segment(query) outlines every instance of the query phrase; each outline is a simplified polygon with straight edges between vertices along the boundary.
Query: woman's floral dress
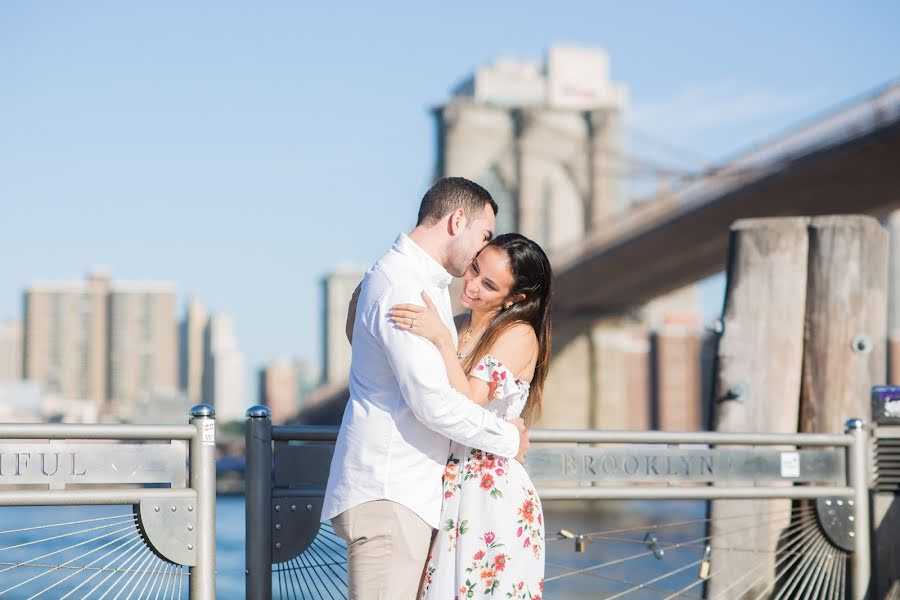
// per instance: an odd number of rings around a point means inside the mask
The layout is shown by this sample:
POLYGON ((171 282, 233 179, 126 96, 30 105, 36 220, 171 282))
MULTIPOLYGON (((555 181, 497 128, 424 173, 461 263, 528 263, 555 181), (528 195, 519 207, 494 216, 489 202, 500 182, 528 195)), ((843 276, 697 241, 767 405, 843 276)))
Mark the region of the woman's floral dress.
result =
MULTIPOLYGON (((505 599, 541 600, 543 592, 544 562, 544 530, 542 509, 533 484, 521 464, 514 459, 503 458, 453 442, 443 479, 444 498, 440 525, 426 567, 422 598, 429 600, 450 600, 491 597, 505 599)), ((486 408, 507 419, 519 416, 529 395, 529 383, 519 380, 495 358, 488 355, 477 364, 472 375, 487 382, 498 381, 495 395, 486 408)))

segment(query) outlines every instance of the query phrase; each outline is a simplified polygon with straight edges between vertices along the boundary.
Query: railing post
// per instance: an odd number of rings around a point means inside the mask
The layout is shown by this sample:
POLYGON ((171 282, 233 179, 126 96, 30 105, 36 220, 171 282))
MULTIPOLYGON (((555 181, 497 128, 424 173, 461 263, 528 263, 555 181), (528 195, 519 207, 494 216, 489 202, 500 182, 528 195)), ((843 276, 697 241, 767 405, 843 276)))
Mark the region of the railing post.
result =
POLYGON ((190 568, 189 596, 191 600, 214 600, 216 595, 215 584, 216 558, 215 549, 216 531, 216 474, 215 451, 215 409, 209 404, 197 404, 190 409, 191 421, 197 431, 191 442, 190 459, 190 487, 196 492, 197 502, 196 510, 197 534, 197 565, 190 568))
POLYGON ((266 406, 254 406, 247 410, 245 455, 246 515, 246 598, 257 600, 268 600, 272 598, 272 530, 271 526, 272 452, 271 412, 266 406))
POLYGON ((846 422, 845 432, 853 436, 853 443, 848 450, 848 462, 849 484, 854 490, 854 513, 853 534, 856 547, 850 557, 852 600, 862 600, 867 599, 871 576, 871 555, 868 474, 868 443, 867 434, 860 419, 851 419, 846 422))

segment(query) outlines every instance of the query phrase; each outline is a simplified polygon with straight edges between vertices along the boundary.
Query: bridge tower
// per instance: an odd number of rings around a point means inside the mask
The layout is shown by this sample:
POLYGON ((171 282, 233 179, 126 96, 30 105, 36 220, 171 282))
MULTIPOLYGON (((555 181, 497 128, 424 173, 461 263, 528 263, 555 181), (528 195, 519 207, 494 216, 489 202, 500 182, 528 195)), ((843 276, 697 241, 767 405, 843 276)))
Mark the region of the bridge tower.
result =
MULTIPOLYGON (((437 133, 435 177, 464 176, 485 186, 498 203, 497 233, 517 231, 541 244, 552 261, 591 232, 606 225, 628 209, 625 185, 628 167, 623 151, 622 116, 628 103, 626 86, 610 81, 608 55, 601 49, 551 46, 543 63, 502 59, 476 70, 455 89, 451 100, 433 109, 437 133)), ((557 352, 547 385, 546 398, 566 398, 565 406, 546 406, 541 424, 548 427, 649 428, 696 429, 702 426, 700 411, 700 338, 697 325, 698 301, 696 289, 692 286, 625 314, 598 319, 592 328, 557 352), (689 415, 689 419, 671 420, 671 415, 689 415), (667 360, 673 368, 661 368, 667 360)), ((450 292, 455 303, 459 295, 459 281, 450 292)))
POLYGON ((433 110, 437 125, 438 151, 435 177, 462 176, 482 183, 501 205, 497 232, 517 231, 538 242, 551 253, 581 239, 589 231, 621 208, 620 177, 620 118, 628 97, 624 85, 609 82, 609 60, 604 50, 550 47, 545 67, 531 62, 500 60, 481 68, 458 86, 450 102, 433 110))

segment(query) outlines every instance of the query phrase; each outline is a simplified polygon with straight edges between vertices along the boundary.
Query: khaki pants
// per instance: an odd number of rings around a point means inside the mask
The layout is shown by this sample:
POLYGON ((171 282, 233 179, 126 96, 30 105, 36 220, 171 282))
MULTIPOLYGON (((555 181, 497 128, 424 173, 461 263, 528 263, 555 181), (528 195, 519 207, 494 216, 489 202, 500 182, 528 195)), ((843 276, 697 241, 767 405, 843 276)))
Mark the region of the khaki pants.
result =
POLYGON ((411 510, 397 503, 386 500, 377 500, 356 506, 334 517, 331 521, 336 533, 348 543, 348 576, 349 600, 413 600, 417 595, 431 541, 432 528, 411 510))

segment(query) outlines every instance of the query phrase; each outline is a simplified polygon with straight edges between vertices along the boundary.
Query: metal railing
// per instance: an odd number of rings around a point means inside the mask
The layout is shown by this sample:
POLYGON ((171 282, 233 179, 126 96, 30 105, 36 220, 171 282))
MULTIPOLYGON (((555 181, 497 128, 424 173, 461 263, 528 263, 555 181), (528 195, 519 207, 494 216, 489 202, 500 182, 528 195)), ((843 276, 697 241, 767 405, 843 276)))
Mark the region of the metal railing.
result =
MULTIPOLYGON (((836 565, 827 582, 820 576, 808 585, 831 590, 828 597, 843 598, 847 575, 836 566, 849 556, 849 597, 857 600, 866 597, 871 571, 868 471, 868 435, 859 419, 853 419, 843 434, 757 434, 743 433, 568 430, 533 430, 529 436, 534 445, 528 455, 526 469, 537 484, 541 501, 572 500, 667 500, 786 499, 818 501, 822 506, 796 508, 789 512, 805 522, 787 529, 815 539, 818 548, 828 550, 829 565, 836 565), (823 519, 824 507, 843 507, 838 516, 829 508, 830 521, 823 519), (838 551, 831 536, 844 536, 844 550, 838 551)), ((255 406, 247 412, 246 442, 247 462, 247 598, 272 599, 274 579, 283 596, 346 598, 346 565, 341 541, 319 521, 337 427, 272 426, 267 408, 255 406)), ((662 546, 648 551, 553 577, 547 581, 580 574, 596 575, 596 569, 662 551, 662 546)), ((807 551, 794 540, 794 551, 779 561, 783 572, 798 569, 796 555, 807 551)), ((625 592, 654 589, 652 584, 663 576, 634 584, 625 592)), ((590 534, 598 539, 630 541, 608 535, 617 531, 590 534)), ((712 536, 707 535, 689 542, 705 544, 708 555, 712 536)), ((668 597, 683 597, 695 582, 668 597)), ((560 531, 574 537, 583 549, 585 536, 560 531)), ((793 576, 782 584, 797 587, 793 576)), ((687 566, 706 562, 703 558, 687 566)), ((669 546, 677 549, 687 542, 669 546)))
POLYGON ((15 597, 88 597, 96 593, 102 597, 157 598, 180 598, 186 579, 190 600, 215 599, 215 412, 209 404, 192 407, 189 425, 130 425, 0 424, 0 507, 131 506, 133 512, 112 516, 96 516, 32 525, 27 512, 18 515, 29 524, 0 532, 0 595, 11 594, 15 597))

